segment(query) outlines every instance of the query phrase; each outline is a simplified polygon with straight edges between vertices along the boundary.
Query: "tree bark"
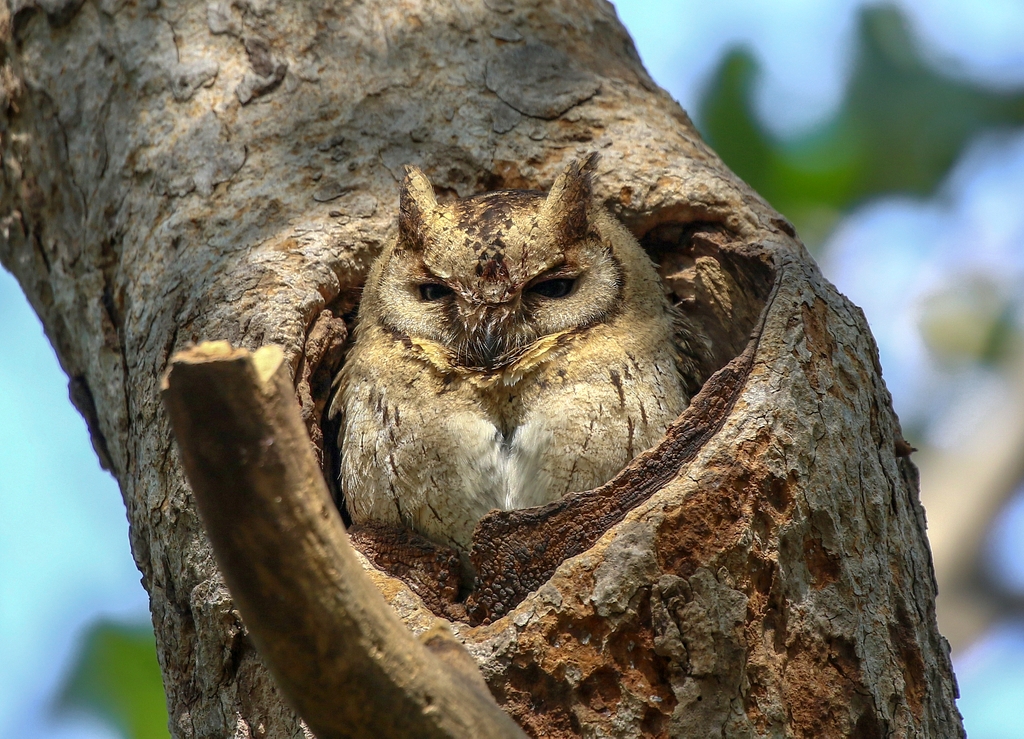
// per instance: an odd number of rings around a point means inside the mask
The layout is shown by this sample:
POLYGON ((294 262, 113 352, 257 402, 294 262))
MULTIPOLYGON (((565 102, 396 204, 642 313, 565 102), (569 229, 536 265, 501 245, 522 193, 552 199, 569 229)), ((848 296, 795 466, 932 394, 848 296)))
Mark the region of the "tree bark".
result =
MULTIPOLYGON (((603 153, 595 191, 651 251, 669 287, 716 349, 709 375, 748 350, 749 364, 721 419, 690 455, 672 457, 670 439, 640 460, 662 475, 597 542, 564 562, 509 613, 484 626, 453 625, 501 705, 531 736, 603 736, 963 736, 947 648, 934 623, 935 587, 915 469, 907 457, 864 316, 824 279, 788 224, 723 165, 700 139, 683 110, 650 80, 609 3, 592 0, 326 3, 10 0, 0 8, 1 261, 18 279, 45 326, 102 462, 118 479, 129 514, 132 550, 149 594, 175 737, 298 737, 309 733, 283 701, 249 638, 214 562, 160 400, 159 381, 172 353, 202 339, 223 339, 252 350, 269 343, 281 344, 315 442, 330 434, 321 415, 367 267, 393 230, 402 164, 421 166, 444 198, 503 188, 547 188, 568 159, 596 150, 603 153)), ((367 572, 410 630, 423 634, 439 621, 405 583, 369 567, 367 572)))

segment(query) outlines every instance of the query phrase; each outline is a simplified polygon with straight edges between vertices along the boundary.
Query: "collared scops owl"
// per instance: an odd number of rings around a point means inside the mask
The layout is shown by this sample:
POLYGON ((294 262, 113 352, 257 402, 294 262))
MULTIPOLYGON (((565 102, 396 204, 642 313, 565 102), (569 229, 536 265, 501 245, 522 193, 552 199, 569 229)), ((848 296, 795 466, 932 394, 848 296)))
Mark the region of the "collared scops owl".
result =
POLYGON ((636 455, 655 444, 688 403, 673 334, 672 314, 655 266, 633 236, 592 197, 591 180, 597 157, 571 163, 547 192, 500 191, 440 204, 428 179, 411 166, 401 186, 398 237, 376 258, 364 287, 352 346, 338 378, 333 413, 340 413, 340 485, 352 521, 401 525, 466 554, 476 522, 490 510, 539 506, 607 482, 636 455))

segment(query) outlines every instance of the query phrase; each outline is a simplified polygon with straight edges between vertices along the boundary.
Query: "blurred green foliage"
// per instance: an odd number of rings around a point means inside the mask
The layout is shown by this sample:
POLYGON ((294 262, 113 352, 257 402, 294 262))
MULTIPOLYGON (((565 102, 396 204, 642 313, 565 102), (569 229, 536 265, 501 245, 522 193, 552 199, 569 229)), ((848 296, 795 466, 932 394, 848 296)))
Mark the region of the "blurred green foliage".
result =
POLYGON ((1009 361, 1022 351, 1021 327, 1017 324, 1016 315, 1018 311, 1015 295, 990 275, 980 272, 973 274, 960 274, 954 283, 930 295, 922 302, 918 328, 933 357, 940 365, 950 369, 956 369, 968 364, 977 364, 995 367, 1009 361))
POLYGON ((83 711, 100 719, 127 739, 169 739, 166 701, 156 654, 153 630, 147 625, 126 625, 100 620, 84 635, 79 654, 58 698, 56 707, 59 712, 83 711))
POLYGON ((781 140, 772 137, 757 119, 753 101, 759 73, 758 64, 748 51, 736 48, 722 59, 700 107, 697 122, 704 136, 725 162, 793 223, 812 249, 823 241, 844 211, 870 197, 899 192, 930 195, 959 157, 966 144, 983 129, 1024 125, 1024 91, 996 91, 950 75, 927 63, 901 12, 891 7, 869 7, 861 11, 852 75, 842 105, 832 118, 809 132, 781 140))

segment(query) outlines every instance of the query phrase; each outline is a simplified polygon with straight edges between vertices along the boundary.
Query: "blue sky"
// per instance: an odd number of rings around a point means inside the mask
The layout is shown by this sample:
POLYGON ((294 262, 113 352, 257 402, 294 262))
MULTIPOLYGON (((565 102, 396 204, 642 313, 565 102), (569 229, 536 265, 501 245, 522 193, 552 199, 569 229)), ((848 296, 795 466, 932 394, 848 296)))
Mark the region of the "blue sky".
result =
POLYGON ((47 720, 51 697, 73 655, 81 629, 101 615, 138 621, 149 618, 146 597, 129 551, 126 514, 116 482, 100 468, 90 445, 85 423, 68 401, 66 380, 35 316, 10 273, 0 270, 0 345, 8 348, 0 357, 0 737, 81 738, 110 736, 95 723, 52 724, 47 720))
MULTIPOLYGON (((110 737, 102 726, 78 720, 51 721, 48 705, 84 626, 100 615, 138 621, 149 620, 145 597, 129 552, 125 513, 115 481, 98 467, 83 422, 67 400, 67 381, 12 276, 0 274, 0 410, 0 736, 58 739, 110 737)), ((992 271, 1012 290, 1024 282, 1024 212, 1024 135, 992 136, 972 146, 940 194, 929 200, 892 199, 868 204, 848 217, 828 245, 822 268, 867 314, 880 345, 886 378, 901 414, 954 412, 922 409, 940 386, 956 402, 958 389, 932 370, 916 336, 913 307, 922 294, 968 268, 992 271), (966 266, 956 237, 984 223, 986 227, 980 256, 966 266), (869 267, 882 261, 888 266, 883 273, 869 267)), ((741 41, 756 51, 765 72, 758 107, 768 127, 779 133, 799 131, 828 116, 841 99, 858 2, 854 0, 750 1, 631 0, 615 3, 653 77, 692 111, 709 74, 725 49, 741 41)), ((1004 0, 908 0, 902 3, 935 58, 959 73, 998 87, 1024 82, 1024 2, 1004 0)), ((1003 624, 957 659, 964 714, 972 739, 1008 738, 1017 726, 1016 708, 1024 694, 1024 632, 1019 625, 1003 624)), ((1000 524, 995 541, 1007 573, 1023 582, 1020 528, 1024 523, 1024 504, 1000 524)))

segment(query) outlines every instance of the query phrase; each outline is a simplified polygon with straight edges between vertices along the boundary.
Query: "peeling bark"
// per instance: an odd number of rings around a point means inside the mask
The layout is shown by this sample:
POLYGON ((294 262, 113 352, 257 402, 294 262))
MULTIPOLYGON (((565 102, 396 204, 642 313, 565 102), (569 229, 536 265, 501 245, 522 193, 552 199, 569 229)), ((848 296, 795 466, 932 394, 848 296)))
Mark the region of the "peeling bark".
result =
MULTIPOLYGON (((682 307, 712 343, 707 377, 744 352, 763 310, 763 327, 732 405, 714 432, 590 547, 570 557, 507 614, 484 626, 453 625, 500 703, 531 735, 555 736, 962 736, 947 646, 934 625, 935 587, 914 466, 895 451, 902 439, 863 315, 826 282, 785 221, 730 172, 699 138, 686 115, 647 75, 610 5, 599 0, 322 3, 8 0, 0 9, 1 262, 17 276, 57 352, 101 459, 119 481, 130 521, 132 550, 148 589, 175 737, 301 737, 306 730, 282 701, 245 631, 212 557, 160 402, 159 381, 172 353, 199 339, 225 339, 245 349, 280 343, 314 438, 322 422, 326 380, 343 360, 345 336, 368 264, 393 232, 402 164, 417 164, 446 198, 501 188, 547 188, 569 158, 602 151, 595 192, 648 248, 682 307), (768 307, 764 268, 779 278, 768 307)), ((367 565, 367 572, 413 633, 427 632, 438 621, 409 586, 367 565)))

